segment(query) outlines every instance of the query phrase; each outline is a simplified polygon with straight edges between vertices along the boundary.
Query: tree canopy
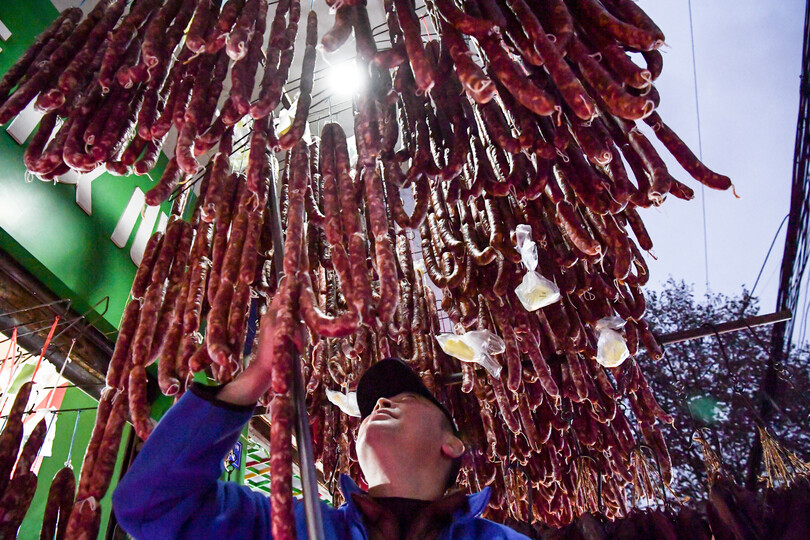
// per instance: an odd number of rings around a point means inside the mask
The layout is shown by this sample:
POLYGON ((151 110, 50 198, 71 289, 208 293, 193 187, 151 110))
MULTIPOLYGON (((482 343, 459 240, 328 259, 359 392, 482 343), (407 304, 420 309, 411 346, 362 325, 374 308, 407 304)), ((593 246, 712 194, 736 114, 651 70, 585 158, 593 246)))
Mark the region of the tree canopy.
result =
MULTIPOLYGON (((760 386, 769 352, 770 328, 761 327, 666 346, 664 359, 655 362, 641 353, 638 360, 658 401, 664 409, 675 417, 674 427, 663 427, 673 464, 673 489, 678 496, 698 504, 706 499, 707 485, 701 449, 693 440, 693 434, 700 429, 728 472, 740 483, 744 481, 748 455, 755 436, 760 386)), ((648 318, 656 335, 717 324, 759 314, 758 302, 744 290, 737 297, 711 293, 696 299, 692 286, 670 279, 659 291, 648 291, 648 318)), ((810 447, 810 434, 807 429, 810 419, 810 347, 805 343, 793 347, 782 364, 778 392, 768 397, 776 406, 776 413, 767 425, 771 434, 787 448, 795 452, 806 461, 810 447)))

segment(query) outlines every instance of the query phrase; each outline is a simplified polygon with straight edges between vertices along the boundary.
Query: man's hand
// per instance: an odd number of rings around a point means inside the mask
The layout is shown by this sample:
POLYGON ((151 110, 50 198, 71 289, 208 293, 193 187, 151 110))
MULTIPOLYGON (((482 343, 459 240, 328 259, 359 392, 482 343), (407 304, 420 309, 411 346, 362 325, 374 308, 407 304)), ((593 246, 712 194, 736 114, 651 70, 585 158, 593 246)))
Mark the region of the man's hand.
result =
POLYGON ((257 344, 258 350, 253 362, 231 382, 222 388, 216 397, 220 400, 237 405, 252 405, 270 388, 273 359, 274 341, 287 337, 278 335, 276 318, 279 312, 288 308, 281 303, 285 295, 281 293, 286 280, 282 280, 278 290, 261 321, 257 344))

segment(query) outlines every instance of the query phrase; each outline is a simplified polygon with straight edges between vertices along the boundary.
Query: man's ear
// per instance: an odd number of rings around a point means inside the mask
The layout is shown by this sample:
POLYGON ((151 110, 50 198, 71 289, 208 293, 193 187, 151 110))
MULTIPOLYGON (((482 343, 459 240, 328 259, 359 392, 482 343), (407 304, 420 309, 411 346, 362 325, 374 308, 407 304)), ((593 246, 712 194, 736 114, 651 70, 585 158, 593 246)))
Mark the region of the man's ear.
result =
POLYGON ((450 459, 454 459, 462 455, 465 451, 465 446, 462 440, 454 435, 448 433, 446 436, 441 448, 442 454, 450 459))

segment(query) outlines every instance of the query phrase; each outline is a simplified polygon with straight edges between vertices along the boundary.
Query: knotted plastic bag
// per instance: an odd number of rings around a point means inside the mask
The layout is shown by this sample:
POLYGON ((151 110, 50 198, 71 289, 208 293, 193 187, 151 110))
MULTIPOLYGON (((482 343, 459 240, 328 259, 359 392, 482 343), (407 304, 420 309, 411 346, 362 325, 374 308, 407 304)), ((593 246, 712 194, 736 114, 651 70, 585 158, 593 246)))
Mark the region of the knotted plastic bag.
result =
POLYGON ((597 321, 595 328, 598 333, 597 350, 596 361, 603 366, 610 368, 616 367, 622 364, 630 355, 625 338, 617 331, 625 325, 625 321, 617 317, 607 317, 597 321))
POLYGON ((465 362, 477 363, 483 367, 495 378, 499 378, 502 366, 491 356, 505 352, 505 343, 499 336, 487 330, 477 330, 458 335, 450 333, 439 334, 436 338, 441 348, 446 354, 465 362))
POLYGON ((532 312, 557 301, 561 298, 559 289, 554 282, 544 277, 536 271, 538 264, 538 256, 535 242, 531 238, 531 226, 524 224, 520 224, 516 228, 517 247, 523 263, 527 270, 520 284, 515 290, 516 295, 526 310, 532 312))
POLYGON ((351 392, 342 393, 338 391, 334 391, 327 388, 326 393, 328 400, 339 408, 341 411, 349 416, 360 417, 361 414, 357 400, 356 392, 350 391, 351 392))

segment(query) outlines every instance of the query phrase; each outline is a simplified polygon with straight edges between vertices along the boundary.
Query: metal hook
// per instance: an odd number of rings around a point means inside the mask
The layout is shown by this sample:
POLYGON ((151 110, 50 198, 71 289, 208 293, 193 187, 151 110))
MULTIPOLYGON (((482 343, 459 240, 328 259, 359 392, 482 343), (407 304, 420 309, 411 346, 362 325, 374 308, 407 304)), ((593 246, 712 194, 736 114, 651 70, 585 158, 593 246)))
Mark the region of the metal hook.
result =
POLYGON ((578 459, 586 459, 592 461, 594 466, 594 471, 597 475, 597 509, 600 515, 604 515, 603 486, 603 476, 600 465, 592 456, 583 454, 578 457, 578 459))
POLYGON ((604 515, 603 486, 603 476, 600 465, 592 456, 582 453, 577 440, 573 439, 577 444, 577 455, 571 461, 569 465, 567 474, 570 475, 573 469, 579 461, 590 460, 593 464, 593 470, 597 477, 597 509, 600 514, 604 515))
POLYGON ((110 303, 110 299, 109 295, 105 295, 102 299, 97 302, 85 312, 71 322, 72 323, 55 335, 53 339, 60 337, 68 330, 80 321, 86 318, 89 313, 93 311, 103 302, 104 304, 104 308, 101 313, 96 315, 91 321, 88 320, 86 325, 79 333, 75 339, 77 340, 83 336, 85 332, 106 314, 109 308, 110 303))

